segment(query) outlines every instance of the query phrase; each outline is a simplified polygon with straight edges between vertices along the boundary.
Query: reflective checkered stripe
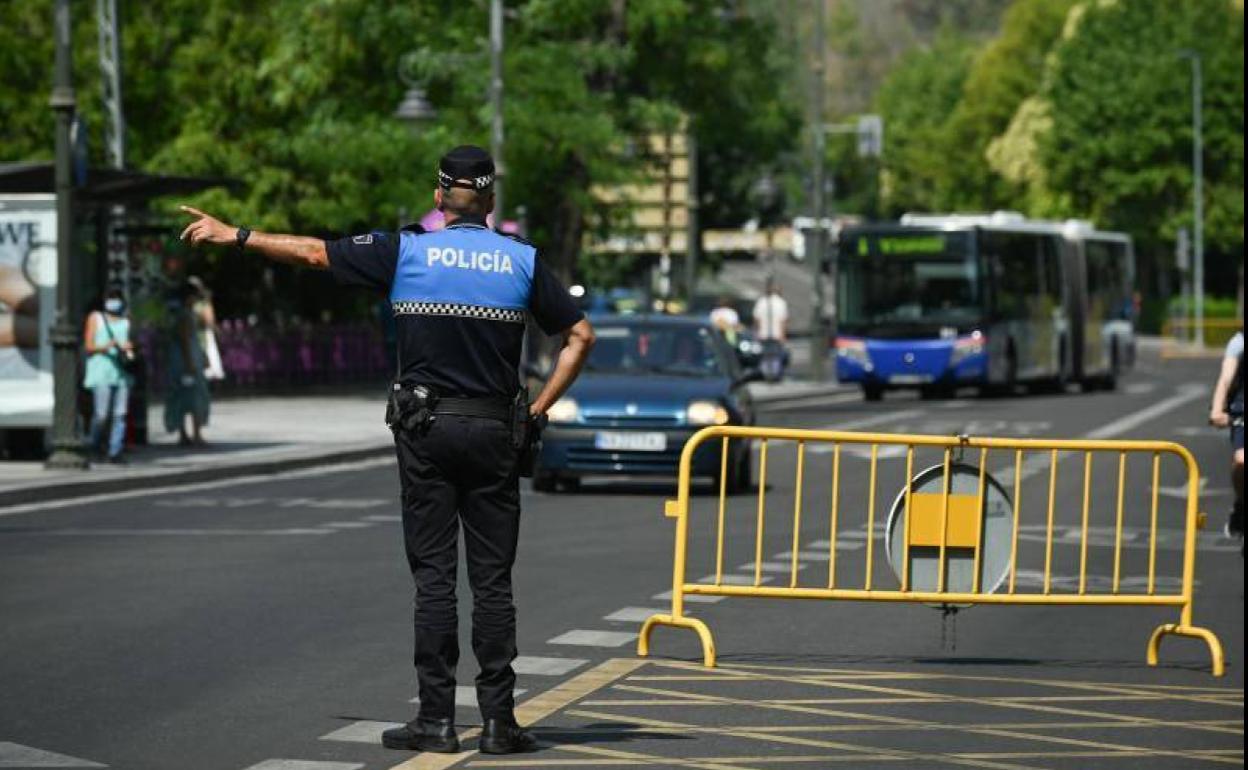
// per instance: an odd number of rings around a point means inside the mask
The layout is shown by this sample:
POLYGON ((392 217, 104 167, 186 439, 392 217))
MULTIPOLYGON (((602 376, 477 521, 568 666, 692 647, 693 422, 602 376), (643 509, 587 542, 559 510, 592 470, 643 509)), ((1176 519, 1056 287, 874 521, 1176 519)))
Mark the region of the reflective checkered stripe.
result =
POLYGON ((525 323, 525 313, 519 310, 471 305, 436 302, 397 301, 392 303, 393 315, 419 315, 455 317, 523 324, 525 323))

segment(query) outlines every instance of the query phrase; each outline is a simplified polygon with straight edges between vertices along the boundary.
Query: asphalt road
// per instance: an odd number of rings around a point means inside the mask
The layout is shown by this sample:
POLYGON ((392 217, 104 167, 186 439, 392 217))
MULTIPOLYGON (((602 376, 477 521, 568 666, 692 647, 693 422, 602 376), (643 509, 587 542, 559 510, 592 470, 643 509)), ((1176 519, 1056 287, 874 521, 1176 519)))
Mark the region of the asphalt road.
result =
MULTIPOLYGON (((1145 642, 1155 625, 1176 620, 1177 611, 1162 608, 972 607, 949 619, 925 606, 735 599, 689 605, 714 631, 722 668, 704 672, 692 633, 660 629, 647 662, 635 659, 634 634, 671 582, 672 524, 661 514, 672 483, 590 484, 574 496, 526 494, 517 580, 522 703, 549 747, 535 755, 493 761, 465 754, 456 767, 609 767, 806 768, 825 767, 1174 768, 1243 763, 1244 593, 1240 547, 1216 535, 1229 505, 1225 436, 1203 427, 1209 364, 1145 362, 1114 392, 922 401, 902 396, 867 405, 848 393, 765 415, 770 425, 945 434, 1175 439, 1192 449, 1208 479, 1201 501, 1212 522, 1200 540, 1194 621, 1217 632, 1227 651, 1227 675, 1213 679, 1204 646, 1191 640, 1167 640, 1157 669, 1144 665, 1145 642)), ((335 770, 392 768, 411 758, 369 742, 383 724, 412 718, 411 587, 402 553, 392 465, 377 462, 238 483, 225 482, 8 512, 0 510, 0 767, 221 768, 225 770, 335 770)), ((780 585, 790 580, 796 450, 769 446, 767 517, 760 574, 780 585)), ((799 585, 827 583, 831 454, 810 450, 806 457, 799 585)), ((837 585, 860 585, 866 576, 867 461, 848 450, 842 458, 837 585)), ((1077 591, 1083 460, 1065 457, 1055 487, 1054 591, 1077 591)), ((1042 580, 1048 465, 1023 466, 1019 587, 1034 592, 1042 580)), ((1123 590, 1144 591, 1147 571, 1149 464, 1128 466, 1123 590)), ((1105 590, 1112 578, 1112 549, 1094 543, 1112 532, 1117 462, 1098 457, 1090 484, 1094 541, 1088 560, 1089 589, 1105 590)), ((1178 586, 1179 468, 1163 462, 1155 588, 1163 593, 1178 586)), ((755 491, 728 501, 724 572, 754 578, 757 498, 755 491)), ((715 495, 701 494, 691 519, 690 580, 715 571, 715 495)), ((885 450, 878 468, 877 529, 904 477, 904 460, 885 450)), ((877 587, 894 585, 880 540, 873 540, 871 578, 877 587)), ((463 597, 462 682, 474 676, 463 597)), ((987 465, 1010 489, 1013 457, 993 457, 987 465)), ((465 690, 458 716, 463 729, 480 722, 465 690)), ((446 767, 427 756, 404 767, 446 767)), ((940 459, 919 455, 915 469, 940 459)))

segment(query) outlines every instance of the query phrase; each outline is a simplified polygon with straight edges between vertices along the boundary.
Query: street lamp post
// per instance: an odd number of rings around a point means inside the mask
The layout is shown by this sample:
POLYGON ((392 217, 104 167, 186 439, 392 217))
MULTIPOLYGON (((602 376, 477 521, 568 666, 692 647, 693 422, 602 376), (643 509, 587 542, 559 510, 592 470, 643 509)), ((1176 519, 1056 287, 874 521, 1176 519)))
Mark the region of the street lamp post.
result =
POLYGON ((503 75, 504 15, 502 0, 491 0, 490 13, 490 50, 491 70, 490 93, 491 113, 491 151, 495 166, 495 177, 494 190, 495 202, 494 215, 496 228, 501 228, 505 212, 504 183, 505 179, 503 99, 504 80, 503 75))
POLYGON ((72 64, 70 0, 56 0, 54 13, 55 57, 54 83, 50 103, 56 117, 55 154, 55 182, 57 198, 57 278, 55 318, 50 335, 53 351, 54 402, 52 440, 53 450, 47 461, 48 467, 81 469, 87 466, 85 452, 76 427, 78 337, 72 306, 74 215, 70 132, 76 109, 76 101, 72 80, 72 64))
POLYGON ((825 170, 825 133, 823 123, 825 79, 825 0, 816 0, 816 9, 812 69, 812 107, 814 132, 813 213, 814 221, 813 238, 809 243, 808 253, 812 287, 812 302, 810 322, 810 374, 813 381, 822 382, 827 376, 825 363, 828 346, 827 331, 823 315, 824 303, 823 265, 826 236, 824 228, 825 210, 824 178, 825 170))
POLYGON ((1204 346, 1204 295, 1203 200, 1203 131, 1202 104, 1202 71, 1200 54, 1192 50, 1182 51, 1181 56, 1191 60, 1192 100, 1192 129, 1193 133, 1192 156, 1193 188, 1193 313, 1194 341, 1197 346, 1204 346))

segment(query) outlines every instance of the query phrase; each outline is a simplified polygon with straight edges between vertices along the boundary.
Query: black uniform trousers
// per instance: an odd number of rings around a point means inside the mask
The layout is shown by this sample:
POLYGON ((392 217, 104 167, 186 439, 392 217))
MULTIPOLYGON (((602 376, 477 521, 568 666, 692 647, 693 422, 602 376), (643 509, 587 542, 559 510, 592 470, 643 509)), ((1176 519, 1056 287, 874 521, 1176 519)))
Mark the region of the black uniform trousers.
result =
POLYGON ((455 672, 459 656, 456 589, 459 528, 463 525, 469 581, 473 595, 472 646, 480 668, 475 687, 483 719, 513 717, 515 674, 511 665, 517 653, 511 571, 516 553, 520 515, 517 452, 512 446, 510 426, 500 419, 439 415, 423 431, 396 431, 406 553, 415 582, 415 665, 419 681, 420 715, 425 718, 454 718, 455 672))

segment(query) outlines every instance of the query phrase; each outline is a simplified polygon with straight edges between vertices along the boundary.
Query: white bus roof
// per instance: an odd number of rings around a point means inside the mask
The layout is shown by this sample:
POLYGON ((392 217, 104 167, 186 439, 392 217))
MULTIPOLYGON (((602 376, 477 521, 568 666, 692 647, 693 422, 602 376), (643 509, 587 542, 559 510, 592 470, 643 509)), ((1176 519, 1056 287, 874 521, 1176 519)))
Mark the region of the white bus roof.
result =
POLYGON ((905 213, 900 219, 900 225, 953 230, 975 227, 987 229, 1019 231, 1037 233, 1058 234, 1070 239, 1078 238, 1129 241, 1129 237, 1124 233, 1098 230, 1092 222, 1078 219, 1056 220, 1029 219, 1019 212, 1009 211, 978 213, 905 213))

